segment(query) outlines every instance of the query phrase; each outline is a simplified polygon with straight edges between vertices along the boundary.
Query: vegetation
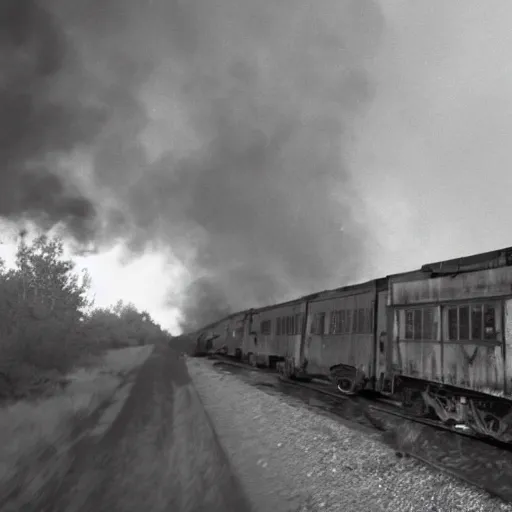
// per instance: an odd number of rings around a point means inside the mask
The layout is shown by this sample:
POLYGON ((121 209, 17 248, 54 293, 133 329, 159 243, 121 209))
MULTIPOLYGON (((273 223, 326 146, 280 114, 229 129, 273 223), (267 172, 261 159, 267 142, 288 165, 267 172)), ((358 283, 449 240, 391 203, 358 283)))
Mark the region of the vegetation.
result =
POLYGON ((120 302, 112 308, 95 308, 86 297, 91 283, 87 273, 80 275, 76 273, 74 263, 65 257, 62 242, 56 238, 51 238, 42 235, 30 244, 21 236, 17 252, 15 269, 7 269, 0 259, 0 401, 39 395, 55 387, 64 385, 63 376, 92 356, 97 356, 109 349, 158 343, 168 341, 169 334, 153 321, 147 312, 139 312, 133 305, 120 302))

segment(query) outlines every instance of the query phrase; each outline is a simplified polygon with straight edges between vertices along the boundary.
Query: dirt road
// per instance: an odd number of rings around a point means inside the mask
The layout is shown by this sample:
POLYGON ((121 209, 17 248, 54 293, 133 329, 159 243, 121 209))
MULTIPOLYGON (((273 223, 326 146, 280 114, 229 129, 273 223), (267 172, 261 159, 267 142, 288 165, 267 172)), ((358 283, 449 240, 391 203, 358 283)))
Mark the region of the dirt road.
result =
POLYGON ((231 469, 190 380, 184 361, 171 349, 164 347, 156 349, 140 370, 130 395, 121 411, 104 436, 97 440, 90 437, 83 440, 74 448, 73 463, 63 479, 44 492, 30 510, 41 512, 132 512, 172 512, 248 512, 249 505, 231 469))

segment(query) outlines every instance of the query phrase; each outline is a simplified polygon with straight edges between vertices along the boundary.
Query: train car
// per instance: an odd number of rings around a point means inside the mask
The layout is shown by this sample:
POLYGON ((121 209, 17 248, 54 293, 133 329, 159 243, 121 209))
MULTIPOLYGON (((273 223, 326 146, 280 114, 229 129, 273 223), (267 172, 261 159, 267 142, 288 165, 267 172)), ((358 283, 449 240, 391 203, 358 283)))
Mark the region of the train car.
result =
POLYGON ((321 378, 332 380, 343 394, 352 394, 363 389, 377 389, 377 384, 384 385, 384 369, 379 366, 378 347, 379 340, 376 333, 386 333, 386 321, 387 282, 385 278, 322 292, 308 297, 305 304, 306 316, 305 329, 301 337, 295 340, 296 346, 294 352, 297 358, 292 362, 288 357, 280 368, 285 375, 304 379, 321 378), (376 379, 382 372, 382 379, 376 379))
POLYGON ((375 336, 376 280, 364 283, 323 292, 308 303, 308 311, 307 334, 301 356, 307 364, 307 373, 316 376, 329 376, 341 392, 351 394, 370 385, 374 385, 375 375, 375 336))
POLYGON ((242 359, 242 347, 246 330, 245 325, 249 318, 249 311, 245 311, 238 313, 232 315, 226 319, 225 328, 224 326, 225 333, 222 342, 225 349, 225 354, 234 357, 238 359, 242 359))
POLYGON ((401 396, 406 406, 412 407, 418 415, 434 415, 445 422, 466 424, 479 433, 507 442, 512 440, 512 248, 482 254, 424 265, 419 279, 418 272, 389 277, 389 313, 391 360, 391 371, 393 375, 393 393, 401 396))
POLYGON ((226 326, 228 321, 226 318, 208 325, 196 332, 196 342, 195 355, 198 356, 216 352, 216 351, 220 350, 223 345, 223 341, 225 338, 226 326))
POLYGON ((300 358, 300 341, 305 325, 305 314, 307 301, 304 297, 299 299, 263 308, 251 310, 248 320, 246 334, 243 345, 243 353, 252 365, 272 367, 286 358, 290 358, 298 362, 300 358))

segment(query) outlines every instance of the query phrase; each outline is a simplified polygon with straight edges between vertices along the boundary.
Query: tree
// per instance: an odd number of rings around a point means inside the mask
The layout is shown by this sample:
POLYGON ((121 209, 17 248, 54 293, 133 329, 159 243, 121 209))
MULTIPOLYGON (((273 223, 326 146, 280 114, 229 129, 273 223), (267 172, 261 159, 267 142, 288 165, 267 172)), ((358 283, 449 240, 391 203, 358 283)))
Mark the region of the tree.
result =
POLYGON ((79 334, 86 307, 90 305, 86 295, 91 281, 85 272, 81 278, 74 272, 74 265, 72 261, 64 258, 63 243, 57 238, 51 239, 44 235, 37 238, 29 245, 22 233, 17 251, 15 269, 6 270, 3 265, 0 277, 0 321, 2 338, 0 347, 11 354, 16 354, 22 361, 39 366, 66 369, 70 361, 70 345, 79 341, 79 334))

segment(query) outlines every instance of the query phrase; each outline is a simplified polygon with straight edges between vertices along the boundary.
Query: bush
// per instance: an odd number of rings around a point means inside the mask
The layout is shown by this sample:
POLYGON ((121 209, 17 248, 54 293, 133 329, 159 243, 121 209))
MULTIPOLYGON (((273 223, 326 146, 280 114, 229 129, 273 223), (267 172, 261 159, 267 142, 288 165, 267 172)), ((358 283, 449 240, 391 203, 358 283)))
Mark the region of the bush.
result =
POLYGON ((0 398, 24 397, 33 394, 34 389, 43 390, 90 356, 99 354, 107 349, 159 343, 170 336, 155 323, 147 312, 140 312, 131 304, 126 305, 121 302, 109 309, 93 309, 86 296, 91 282, 86 272, 82 276, 75 274, 73 261, 64 258, 62 242, 58 239, 40 235, 31 245, 26 243, 25 237, 21 236, 18 248, 15 268, 7 270, 0 259, 0 398))

